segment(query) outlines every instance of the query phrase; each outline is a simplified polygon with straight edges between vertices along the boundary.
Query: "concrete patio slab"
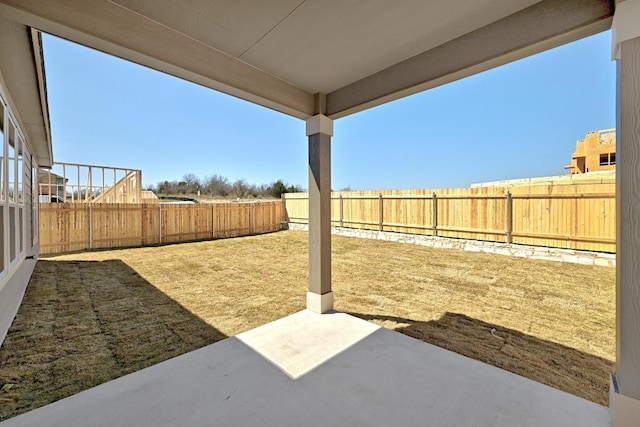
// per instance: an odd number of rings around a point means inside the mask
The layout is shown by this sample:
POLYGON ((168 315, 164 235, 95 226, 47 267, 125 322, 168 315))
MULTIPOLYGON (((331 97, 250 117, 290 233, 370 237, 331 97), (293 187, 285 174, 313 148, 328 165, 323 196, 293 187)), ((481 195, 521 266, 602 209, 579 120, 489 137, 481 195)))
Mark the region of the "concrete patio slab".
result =
POLYGON ((322 315, 308 310, 305 310, 235 336, 241 341, 263 356, 293 379, 297 379, 374 332, 381 327, 372 323, 346 314, 333 312, 322 315))
MULTIPOLYGON (((306 365, 316 367, 295 380, 236 336, 118 379, 1 423, 0 427, 35 426, 202 426, 317 426, 338 425, 359 426, 382 425, 413 426, 522 426, 603 427, 612 425, 607 408, 519 376, 380 327, 346 347, 348 340, 333 349, 334 356, 306 365)), ((311 323, 312 316, 298 313, 276 322, 277 328, 263 327, 260 332, 244 334, 243 339, 266 351, 270 330, 274 340, 285 339, 281 331, 296 325, 301 329, 293 334, 308 334, 310 338, 337 335, 336 327, 342 324, 358 325, 362 320, 340 315, 331 320, 320 314, 323 319, 311 323)))

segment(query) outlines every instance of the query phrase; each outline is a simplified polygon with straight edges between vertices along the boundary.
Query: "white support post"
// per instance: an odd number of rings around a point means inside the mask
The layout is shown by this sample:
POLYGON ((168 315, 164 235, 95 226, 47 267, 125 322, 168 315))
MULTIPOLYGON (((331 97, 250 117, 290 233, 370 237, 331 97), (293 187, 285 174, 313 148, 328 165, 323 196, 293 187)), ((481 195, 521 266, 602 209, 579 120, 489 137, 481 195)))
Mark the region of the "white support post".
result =
POLYGON ((308 137, 309 151, 309 285, 307 295, 307 309, 319 313, 324 313, 333 309, 333 293, 331 287, 331 139, 333 133, 333 121, 322 114, 317 114, 306 121, 306 133, 308 137))
POLYGON ((616 256, 617 267, 616 288, 616 372, 611 375, 610 406, 614 427, 636 427, 640 418, 640 326, 640 259, 638 255, 640 251, 640 33, 640 0, 627 0, 617 4, 613 25, 613 58, 617 60, 617 95, 616 99, 617 157, 616 180, 617 241, 616 256))

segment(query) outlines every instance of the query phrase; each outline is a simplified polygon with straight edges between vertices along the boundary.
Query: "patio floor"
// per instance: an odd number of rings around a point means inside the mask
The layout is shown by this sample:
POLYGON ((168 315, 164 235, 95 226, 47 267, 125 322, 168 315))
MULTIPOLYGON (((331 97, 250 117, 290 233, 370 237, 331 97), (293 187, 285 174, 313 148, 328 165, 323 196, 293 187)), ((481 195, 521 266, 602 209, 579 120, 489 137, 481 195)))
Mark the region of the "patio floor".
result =
POLYGON ((612 425, 608 408, 500 369, 383 328, 344 313, 316 314, 305 310, 279 320, 120 378, 0 423, 2 427, 43 425, 52 426, 107 426, 122 425, 151 426, 208 426, 213 425, 258 426, 396 425, 407 426, 560 426, 603 427, 612 425))

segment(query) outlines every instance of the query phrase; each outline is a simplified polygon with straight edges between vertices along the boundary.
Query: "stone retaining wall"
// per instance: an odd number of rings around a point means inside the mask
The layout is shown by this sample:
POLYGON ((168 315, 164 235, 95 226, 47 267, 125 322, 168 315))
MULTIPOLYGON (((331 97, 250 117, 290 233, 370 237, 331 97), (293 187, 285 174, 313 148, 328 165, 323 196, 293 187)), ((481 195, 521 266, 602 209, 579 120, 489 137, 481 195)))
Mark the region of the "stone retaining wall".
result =
MULTIPOLYGON (((472 252, 480 252, 533 259, 601 266, 616 267, 616 254, 607 253, 543 247, 460 239, 392 232, 356 229, 340 227, 332 227, 332 234, 350 237, 364 238, 414 244, 436 248, 462 250, 472 252)), ((285 223, 285 228, 292 230, 308 231, 308 224, 294 223, 285 223)))

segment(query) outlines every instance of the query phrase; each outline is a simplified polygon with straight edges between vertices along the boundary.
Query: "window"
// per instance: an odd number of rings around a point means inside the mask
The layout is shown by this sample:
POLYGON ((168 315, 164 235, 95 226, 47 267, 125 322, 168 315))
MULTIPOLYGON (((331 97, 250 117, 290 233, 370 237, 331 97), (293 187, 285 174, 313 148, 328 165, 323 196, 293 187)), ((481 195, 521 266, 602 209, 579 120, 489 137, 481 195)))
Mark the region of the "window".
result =
POLYGON ((0 100, 0 272, 5 272, 5 241, 4 234, 5 236, 4 223, 4 200, 5 196, 4 189, 4 142, 5 114, 5 109, 3 104, 0 100))
POLYGON ((10 262, 16 261, 16 254, 17 256, 16 247, 16 207, 9 205, 9 235, 10 239, 9 244, 9 248, 10 262))
POLYGON ((24 208, 19 206, 18 211, 18 226, 19 248, 19 253, 21 254, 25 251, 24 244, 24 208))
POLYGON ((24 153, 25 145, 24 140, 20 135, 17 139, 17 169, 16 186, 17 200, 19 204, 24 204, 24 153))
POLYGON ((17 197, 16 186, 16 129, 11 119, 7 120, 8 128, 7 161, 7 173, 8 171, 7 184, 8 188, 7 193, 7 198, 9 209, 8 233, 9 237, 9 260, 12 264, 17 258, 17 250, 16 246, 17 240, 17 222, 16 201, 17 197))
POLYGON ((15 203, 16 199, 15 184, 15 147, 16 143, 15 136, 15 127, 12 121, 9 118, 8 123, 8 133, 7 156, 7 172, 8 170, 7 182, 8 186, 7 197, 10 203, 15 203))
POLYGON ((25 251, 25 223, 24 219, 25 211, 25 164, 24 166, 25 161, 26 145, 23 137, 19 135, 17 151, 17 183, 16 187, 18 202, 18 241, 19 253, 22 255, 25 251))
POLYGON ((32 200, 31 222, 32 238, 32 243, 35 247, 38 240, 39 232, 39 192, 37 187, 39 186, 38 181, 38 169, 37 165, 31 156, 31 164, 32 200))
POLYGON ((605 154, 600 154, 600 166, 616 165, 616 153, 603 153, 605 154))
POLYGON ((5 112, 4 105, 0 101, 0 203, 4 201, 5 197, 4 180, 4 125, 5 121, 4 112, 5 112))
MULTIPOLYGON (((4 275, 12 269, 18 267, 20 260, 24 259, 27 251, 31 244, 28 228, 30 224, 32 207, 31 191, 32 183, 31 158, 24 135, 18 126, 10 108, 5 102, 0 87, 0 275, 4 275)), ((35 200, 38 200, 36 191, 35 200)), ((39 221, 36 216, 35 221, 39 221)))

